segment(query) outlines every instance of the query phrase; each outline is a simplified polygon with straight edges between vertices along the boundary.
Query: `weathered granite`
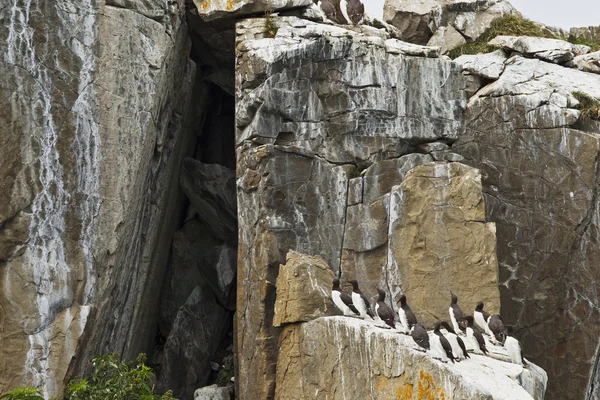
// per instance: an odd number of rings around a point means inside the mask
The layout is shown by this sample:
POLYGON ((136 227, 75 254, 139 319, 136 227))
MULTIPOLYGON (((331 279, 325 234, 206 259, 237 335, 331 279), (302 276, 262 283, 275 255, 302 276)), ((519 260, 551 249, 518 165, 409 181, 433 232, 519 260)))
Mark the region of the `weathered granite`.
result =
POLYGON ((460 4, 469 5, 469 9, 461 7, 461 11, 456 16, 453 23, 454 28, 467 38, 471 40, 475 40, 485 32, 490 26, 492 22, 507 15, 516 15, 520 13, 507 1, 497 1, 468 1, 458 2, 448 7, 459 7, 460 4), (472 7, 479 2, 482 5, 472 7))
POLYGON ((324 316, 341 315, 340 311, 336 308, 331 298, 331 291, 332 283, 336 276, 322 258, 298 253, 290 250, 286 257, 286 264, 280 266, 276 282, 276 300, 274 308, 273 325, 277 327, 286 324, 307 321, 324 316))
POLYGON ((192 0, 197 8, 199 16, 207 21, 218 19, 231 18, 238 18, 250 14, 257 14, 304 6, 312 5, 314 0, 224 0, 192 0))
POLYGON ((498 79, 504 70, 504 64, 508 58, 502 50, 498 50, 491 53, 472 55, 463 55, 453 60, 461 66, 462 70, 480 76, 484 78, 493 80, 498 79))
POLYGON ((435 0, 426 0, 417 2, 409 0, 394 0, 384 2, 384 19, 392 25, 399 29, 402 34, 401 39, 413 43, 426 45, 437 28, 433 26, 433 21, 440 18, 442 13, 442 7, 439 1, 435 0))
POLYGON ((453 49, 461 46, 467 43, 465 37, 460 33, 452 26, 443 26, 438 28, 432 36, 427 43, 428 46, 436 46, 440 47, 441 54, 446 54, 453 49))
POLYGON ((194 392, 194 400, 230 400, 232 396, 228 387, 218 387, 215 383, 215 385, 206 386, 198 389, 194 392))
POLYGON ((573 58, 573 60, 569 61, 566 65, 573 68, 586 72, 590 72, 600 74, 600 50, 595 52, 589 53, 584 55, 580 55, 573 58))
POLYGON ((471 99, 466 113, 467 133, 453 145, 453 150, 463 155, 466 163, 481 169, 486 203, 486 219, 496 222, 501 308, 506 322, 521 327, 517 332, 526 356, 547 370, 549 378, 548 397, 565 399, 582 399, 593 374, 600 334, 598 327, 600 303, 594 283, 599 272, 596 261, 600 255, 597 208, 599 136, 600 129, 580 123, 571 92, 580 91, 600 100, 600 76, 537 60, 517 56, 509 59, 500 78, 481 90, 471 99))
MULTIPOLYGON (((492 399, 518 400, 543 399, 547 380, 546 372, 532 363, 526 368, 489 357, 472 354, 468 360, 454 364, 446 364, 432 357, 431 352, 421 352, 410 336, 400 334, 391 330, 378 328, 368 321, 345 317, 327 317, 300 324, 290 325, 283 330, 277 370, 277 384, 275 399, 298 400, 310 398, 321 399, 492 399)), ((490 345, 490 350, 507 359, 506 351, 502 348, 490 345)))
POLYGON ((487 43, 491 46, 495 46, 525 54, 547 61, 559 64, 563 64, 569 62, 576 56, 586 54, 590 51, 589 46, 573 44, 563 40, 546 38, 523 36, 498 36, 487 43))

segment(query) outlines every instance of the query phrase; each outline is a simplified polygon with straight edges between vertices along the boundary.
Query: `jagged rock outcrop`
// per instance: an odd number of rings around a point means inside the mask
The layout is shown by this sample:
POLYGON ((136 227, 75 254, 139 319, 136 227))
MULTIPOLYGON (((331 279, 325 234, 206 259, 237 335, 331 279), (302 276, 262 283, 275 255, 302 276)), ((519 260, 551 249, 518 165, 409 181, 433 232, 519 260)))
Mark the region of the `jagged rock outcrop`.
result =
MULTIPOLYGON (((307 398, 324 399, 421 399, 426 398, 445 399, 495 399, 518 400, 543 399, 547 376, 542 369, 532 364, 527 368, 481 355, 471 354, 470 359, 456 364, 445 364, 420 350, 411 337, 391 330, 377 327, 371 322, 349 317, 325 317, 304 323, 287 326, 281 334, 281 347, 278 361, 276 399, 302 400, 307 398)), ((502 347, 490 346, 496 357, 507 357, 506 351, 502 347)))
POLYGON ((596 296, 593 282, 598 271, 595 261, 600 248, 597 237, 598 223, 597 209, 599 133, 599 125, 581 120, 572 92, 578 91, 600 100, 600 77, 540 60, 515 55, 507 60, 499 79, 483 88, 471 99, 466 114, 467 131, 452 148, 465 157, 465 163, 482 169, 486 206, 486 218, 496 223, 502 313, 508 321, 522 327, 519 333, 526 354, 548 371, 549 379, 548 395, 553 398, 582 399, 589 382, 595 381, 593 368, 599 335, 598 326, 600 299, 596 296))
POLYGON ((524 36, 498 36, 489 42, 489 45, 503 48, 509 51, 515 51, 528 56, 537 58, 559 64, 564 64, 570 61, 575 57, 589 53, 590 49, 589 46, 573 44, 563 40, 524 36))
POLYGON ((17 386, 37 385, 47 398, 59 392, 69 371, 80 375, 94 355, 118 350, 127 359, 146 349, 155 334, 155 314, 171 236, 181 208, 176 179, 181 160, 191 149, 187 133, 191 118, 203 102, 190 103, 196 66, 188 59, 190 46, 182 1, 155 3, 152 12, 143 4, 122 1, 61 3, 33 1, 13 4, 0 14, 0 53, 4 54, 0 65, 2 101, 6 102, 0 113, 2 129, 0 195, 1 279, 0 288, 0 393, 17 386))

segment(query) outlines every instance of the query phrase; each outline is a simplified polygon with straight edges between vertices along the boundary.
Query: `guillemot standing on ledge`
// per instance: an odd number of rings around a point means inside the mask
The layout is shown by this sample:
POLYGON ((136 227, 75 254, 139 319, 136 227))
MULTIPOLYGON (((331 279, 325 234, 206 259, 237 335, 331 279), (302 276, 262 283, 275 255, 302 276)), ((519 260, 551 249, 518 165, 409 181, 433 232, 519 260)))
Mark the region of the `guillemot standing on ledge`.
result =
POLYGON ((467 324, 467 336, 471 341, 476 352, 483 352, 483 354, 487 355, 487 350, 483 336, 477 329, 474 325, 473 320, 473 316, 470 315, 465 317, 467 324))
POLYGON ((528 364, 523 357, 522 348, 519 342, 513 335, 513 326, 507 326, 507 336, 504 345, 513 363, 518 364, 523 366, 527 366, 528 364))
POLYGON ((422 325, 417 323, 418 324, 414 325, 411 331, 411 335, 413 339, 418 345, 426 350, 430 349, 429 335, 422 325))
POLYGON ((450 291, 451 295, 451 304, 449 308, 449 315, 455 332, 458 333, 462 331, 465 331, 465 327, 460 325, 459 322, 465 319, 465 314, 460 308, 457 303, 458 301, 458 297, 450 291))
POLYGON ((431 338, 431 345, 433 349, 435 349, 442 361, 447 362, 449 359, 453 364, 455 358, 452 352, 452 348, 449 342, 445 336, 440 331, 441 324, 438 320, 435 325, 434 330, 434 334, 431 338))
POLYGON ((386 293, 380 288, 376 288, 379 296, 377 302, 375 306, 375 311, 378 316, 388 325, 392 328, 395 328, 395 315, 392 309, 385 302, 386 293))
POLYGON ((492 333, 494 338, 501 344, 503 344, 505 340, 506 336, 506 330, 501 315, 495 314, 489 318, 488 323, 489 328, 492 333))
POLYGON ((353 304, 350 296, 342 292, 340 286, 340 280, 335 278, 333 282, 332 293, 332 299, 335 305, 342 311, 345 316, 358 316, 359 312, 358 311, 353 304))
POLYGON ((477 326, 484 332, 490 336, 492 336, 492 332, 489 328, 488 323, 490 316, 490 314, 483 310, 485 304, 481 301, 479 301, 476 306, 474 313, 473 312, 475 326, 477 326))
POLYGON ((404 331, 407 333, 411 331, 409 330, 417 323, 417 319, 409 306, 408 307, 406 296, 403 294, 400 298, 400 307, 398 311, 399 319, 404 331))
POLYGON ((461 337, 457 335, 454 330, 447 321, 442 321, 441 326, 445 328, 449 332, 446 336, 451 346, 454 357, 458 360, 470 358, 466 349, 466 347, 461 337))
POLYGON ((359 25, 364 19, 365 12, 364 9, 364 4, 359 0, 340 0, 339 6, 341 13, 348 24, 359 25))
POLYGON ((357 280, 349 280, 353 287, 352 295, 352 301, 354 305, 359 312, 360 316, 364 319, 368 317, 373 318, 374 316, 373 312, 372 312, 370 303, 367 297, 363 294, 359 288, 357 280))

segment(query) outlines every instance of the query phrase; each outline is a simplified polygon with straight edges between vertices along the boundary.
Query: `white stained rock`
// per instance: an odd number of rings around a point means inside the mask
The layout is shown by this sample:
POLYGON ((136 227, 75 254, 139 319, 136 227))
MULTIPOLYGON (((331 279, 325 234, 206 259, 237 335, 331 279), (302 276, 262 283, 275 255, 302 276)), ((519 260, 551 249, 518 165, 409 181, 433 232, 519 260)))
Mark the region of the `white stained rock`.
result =
MULTIPOLYGON (((471 9, 472 11, 463 12, 458 14, 454 22, 454 27, 463 35, 471 40, 475 40, 485 32, 490 27, 492 22, 507 15, 518 14, 518 11, 507 1, 493 1, 480 2, 484 4, 477 6, 469 3, 477 3, 476 1, 472 2, 465 1, 457 3, 463 3, 462 9, 471 9)), ((455 3, 452 8, 456 8, 461 9, 455 3)))
POLYGON ((194 394, 194 400, 231 400, 231 395, 229 387, 220 387, 215 384, 214 385, 203 387, 196 390, 194 394))
POLYGON ((523 36, 498 36, 487 43, 492 46, 498 46, 525 54, 547 61, 559 64, 562 64, 572 60, 576 56, 589 53, 590 49, 588 46, 572 44, 563 40, 537 37, 523 36))
POLYGON ((439 56, 440 52, 440 47, 423 46, 401 41, 396 39, 389 39, 385 41, 385 46, 386 52, 393 54, 404 54, 416 56, 422 56, 430 58, 435 58, 439 56))
POLYGON ((304 6, 309 6, 314 4, 313 0, 193 0, 197 8, 199 16, 206 21, 214 20, 222 18, 228 18, 251 14, 264 13, 268 12, 294 8, 304 6))
POLYGON ((487 79, 498 79, 504 70, 504 64, 507 59, 505 53, 501 50, 497 50, 497 51, 485 54, 467 55, 463 55, 455 59, 454 61, 461 66, 462 70, 487 79))
POLYGON ((440 47, 440 53, 445 54, 451 50, 460 46, 467 43, 466 39, 455 28, 451 26, 444 26, 437 29, 427 44, 429 46, 436 46, 440 47))
POLYGON ((578 70, 600 74, 600 51, 596 51, 588 54, 577 56, 571 61, 567 63, 567 66, 578 69, 578 70))

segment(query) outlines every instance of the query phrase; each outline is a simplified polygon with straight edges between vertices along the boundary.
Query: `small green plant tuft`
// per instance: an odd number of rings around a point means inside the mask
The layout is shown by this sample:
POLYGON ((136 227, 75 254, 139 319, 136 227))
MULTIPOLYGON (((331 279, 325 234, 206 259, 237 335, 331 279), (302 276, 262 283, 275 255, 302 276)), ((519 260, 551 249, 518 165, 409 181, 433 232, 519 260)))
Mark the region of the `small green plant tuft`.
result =
POLYGON ((449 56, 453 59, 465 54, 474 54, 491 52, 496 49, 486 44, 491 40, 500 35, 517 36, 530 36, 552 38, 556 38, 556 36, 545 30, 538 24, 532 21, 516 15, 507 15, 492 22, 489 29, 484 32, 477 40, 467 43, 449 52, 449 56))
POLYGON ((265 37, 270 38, 274 38, 278 32, 278 28, 275 22, 275 19, 273 15, 273 11, 269 11, 265 13, 265 29, 264 33, 265 37))
POLYGON ((600 43, 592 42, 587 40, 583 38, 579 38, 573 35, 570 35, 567 40, 571 43, 573 44, 584 45, 589 46, 592 52, 599 51, 600 49, 600 43))
POLYGON ((591 119, 591 120, 600 121, 600 102, 584 93, 576 91, 571 94, 579 101, 581 114, 583 117, 591 119))
POLYGON ((216 380, 216 384, 221 387, 226 385, 231 382, 231 379, 234 375, 234 365, 232 360, 224 364, 222 369, 218 372, 216 380))
POLYGON ((0 396, 0 400, 44 400, 44 398, 35 387, 26 387, 24 388, 19 388, 12 391, 4 395, 0 396))

